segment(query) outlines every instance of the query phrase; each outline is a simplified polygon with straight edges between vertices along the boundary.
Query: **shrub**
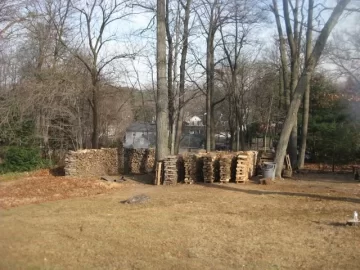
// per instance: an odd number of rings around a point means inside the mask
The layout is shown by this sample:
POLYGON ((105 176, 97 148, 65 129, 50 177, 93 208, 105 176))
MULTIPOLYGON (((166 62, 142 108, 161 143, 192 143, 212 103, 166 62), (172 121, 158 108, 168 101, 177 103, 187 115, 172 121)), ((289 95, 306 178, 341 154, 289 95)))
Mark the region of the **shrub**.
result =
POLYGON ((39 149, 26 147, 11 146, 6 149, 4 155, 4 162, 0 166, 0 173, 13 172, 19 172, 28 171, 40 168, 46 166, 46 162, 42 158, 39 149))

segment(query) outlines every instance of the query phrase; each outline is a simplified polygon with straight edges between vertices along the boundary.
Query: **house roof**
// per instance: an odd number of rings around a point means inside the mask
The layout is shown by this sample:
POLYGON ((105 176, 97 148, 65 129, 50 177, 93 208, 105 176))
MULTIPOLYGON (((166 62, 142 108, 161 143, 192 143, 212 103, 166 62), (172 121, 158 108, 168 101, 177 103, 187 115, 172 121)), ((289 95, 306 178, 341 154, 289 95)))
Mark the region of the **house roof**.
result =
POLYGON ((142 122, 133 122, 126 130, 126 132, 155 132, 156 130, 155 124, 148 123, 142 122))
POLYGON ((189 123, 190 122, 202 121, 202 120, 199 116, 195 115, 191 116, 189 116, 185 117, 185 122, 189 123))

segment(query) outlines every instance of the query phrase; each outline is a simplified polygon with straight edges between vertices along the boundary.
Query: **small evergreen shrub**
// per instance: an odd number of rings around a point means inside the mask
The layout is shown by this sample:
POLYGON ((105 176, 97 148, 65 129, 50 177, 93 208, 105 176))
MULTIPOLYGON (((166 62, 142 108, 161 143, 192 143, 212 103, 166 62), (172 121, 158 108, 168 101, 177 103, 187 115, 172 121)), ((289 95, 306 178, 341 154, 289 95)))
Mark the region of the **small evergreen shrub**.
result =
POLYGON ((47 166, 47 162, 42 159, 41 154, 39 149, 26 147, 11 146, 6 149, 4 155, 4 162, 0 166, 0 173, 13 172, 21 172, 28 171, 40 168, 47 166))

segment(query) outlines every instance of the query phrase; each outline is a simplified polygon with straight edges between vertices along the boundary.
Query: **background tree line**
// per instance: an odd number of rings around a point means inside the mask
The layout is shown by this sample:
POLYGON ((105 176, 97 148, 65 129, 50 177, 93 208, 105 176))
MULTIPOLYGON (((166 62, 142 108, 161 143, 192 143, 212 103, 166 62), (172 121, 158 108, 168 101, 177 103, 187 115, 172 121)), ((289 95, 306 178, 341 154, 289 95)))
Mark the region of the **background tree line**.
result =
POLYGON ((251 149, 253 138, 271 136, 277 145, 277 162, 281 161, 288 151, 294 167, 302 168, 306 156, 316 161, 339 162, 335 157, 343 151, 344 163, 353 160, 358 152, 357 134, 359 126, 358 110, 359 80, 358 67, 359 51, 357 29, 332 31, 339 19, 344 23, 358 16, 357 1, 344 0, 332 3, 310 0, 220 0, 159 0, 155 1, 101 0, 0 0, 0 116, 0 143, 3 150, 10 145, 40 149, 44 157, 50 158, 55 151, 115 145, 117 140, 122 140, 127 126, 134 121, 152 122, 156 118, 157 130, 157 153, 159 160, 168 154, 178 154, 186 115, 199 115, 206 125, 206 151, 216 149, 216 134, 227 133, 231 150, 251 149), (344 135, 349 140, 340 140, 344 135))

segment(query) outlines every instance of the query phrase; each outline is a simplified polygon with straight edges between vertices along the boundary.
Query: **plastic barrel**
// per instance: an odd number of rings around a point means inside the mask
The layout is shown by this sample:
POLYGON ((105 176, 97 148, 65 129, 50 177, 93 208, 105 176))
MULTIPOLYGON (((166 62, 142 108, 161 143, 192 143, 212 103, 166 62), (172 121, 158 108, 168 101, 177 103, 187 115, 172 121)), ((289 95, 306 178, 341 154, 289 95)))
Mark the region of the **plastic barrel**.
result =
POLYGON ((276 163, 272 162, 264 162, 262 168, 262 172, 263 178, 271 178, 269 179, 273 180, 275 179, 275 175, 276 163))

